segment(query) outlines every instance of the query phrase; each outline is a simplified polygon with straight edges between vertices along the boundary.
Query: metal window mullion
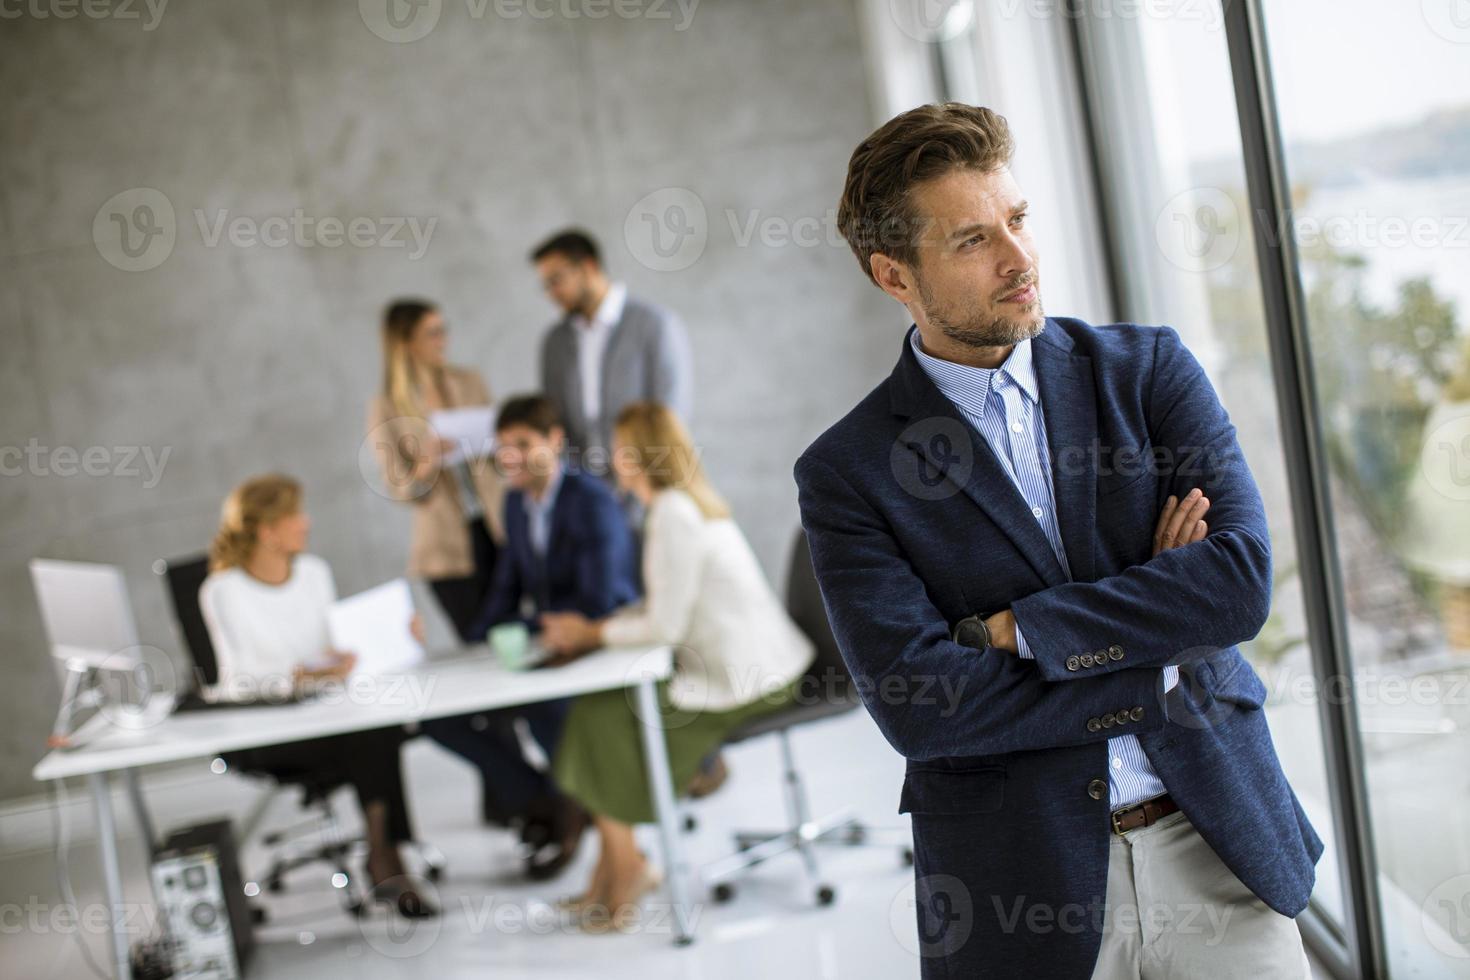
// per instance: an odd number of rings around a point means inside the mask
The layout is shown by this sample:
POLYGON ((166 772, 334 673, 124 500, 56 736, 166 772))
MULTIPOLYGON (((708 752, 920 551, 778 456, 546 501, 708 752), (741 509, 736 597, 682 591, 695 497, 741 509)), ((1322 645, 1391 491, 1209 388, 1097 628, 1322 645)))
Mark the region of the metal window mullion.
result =
POLYGON ((1351 684, 1328 684, 1332 677, 1352 677, 1341 571, 1336 555, 1327 461, 1323 446, 1298 258, 1291 230, 1292 207, 1270 69, 1260 0, 1221 0, 1242 141, 1254 237, 1292 506, 1300 575, 1314 671, 1321 692, 1342 692, 1342 698, 1318 698, 1340 863, 1346 888, 1348 951, 1357 974, 1365 980, 1386 980, 1388 974, 1374 845, 1367 800, 1366 771, 1351 684))

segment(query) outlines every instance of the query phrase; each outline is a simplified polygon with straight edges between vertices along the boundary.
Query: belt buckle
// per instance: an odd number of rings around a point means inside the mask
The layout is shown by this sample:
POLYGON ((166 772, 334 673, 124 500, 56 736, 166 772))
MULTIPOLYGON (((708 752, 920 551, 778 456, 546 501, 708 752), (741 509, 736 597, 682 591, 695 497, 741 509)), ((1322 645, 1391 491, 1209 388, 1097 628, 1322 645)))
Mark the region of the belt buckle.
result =
POLYGON ((1110 821, 1114 833, 1122 836, 1127 832, 1120 825, 1120 818, 1130 813, 1139 807, 1138 803, 1112 812, 1110 815, 1110 821))

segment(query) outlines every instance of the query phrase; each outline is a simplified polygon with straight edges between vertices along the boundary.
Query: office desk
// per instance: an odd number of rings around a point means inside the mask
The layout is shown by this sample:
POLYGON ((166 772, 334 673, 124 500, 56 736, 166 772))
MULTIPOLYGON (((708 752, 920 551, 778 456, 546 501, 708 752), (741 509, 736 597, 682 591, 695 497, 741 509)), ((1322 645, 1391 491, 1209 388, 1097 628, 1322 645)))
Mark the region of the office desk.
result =
MULTIPOLYGON (((92 728, 92 737, 80 748, 50 752, 34 767, 33 776, 38 782, 76 776, 86 777, 95 810, 105 893, 112 912, 111 952, 116 980, 131 980, 120 870, 111 797, 111 778, 124 773, 146 837, 154 838, 136 775, 141 768, 254 748, 623 688, 632 691, 640 718, 658 718, 657 683, 672 675, 672 650, 667 647, 602 650, 562 667, 516 672, 506 670, 483 646, 469 648, 405 673, 348 681, 348 695, 308 702, 267 707, 222 708, 171 715, 143 731, 92 728)), ((686 945, 693 937, 675 799, 662 727, 654 723, 640 726, 675 921, 675 944, 686 945)))

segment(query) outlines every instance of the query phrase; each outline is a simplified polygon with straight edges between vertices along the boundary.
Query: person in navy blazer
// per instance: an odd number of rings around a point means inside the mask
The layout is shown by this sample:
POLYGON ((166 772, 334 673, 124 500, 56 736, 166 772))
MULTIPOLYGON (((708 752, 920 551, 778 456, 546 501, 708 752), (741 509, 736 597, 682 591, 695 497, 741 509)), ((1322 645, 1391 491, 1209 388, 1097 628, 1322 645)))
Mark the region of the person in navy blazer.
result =
MULTIPOLYGON (((603 618, 640 598, 639 555, 627 517, 604 480, 565 468, 560 459, 565 436, 555 409, 547 398, 535 394, 507 400, 497 415, 497 462, 512 489, 505 495, 505 544, 497 559, 492 586, 470 636, 483 640, 492 627, 517 622, 538 633, 542 613, 576 611, 590 618, 603 618)), ((528 846, 527 874, 535 880, 554 877, 573 859, 588 819, 584 811, 557 787, 549 773, 531 766, 522 753, 511 723, 522 717, 548 758, 555 752, 571 701, 563 699, 508 710, 427 722, 425 732, 481 769, 487 819, 517 826, 528 846)))
POLYGON ((517 620, 538 633, 540 613, 574 611, 593 619, 605 618, 618 608, 636 601, 641 595, 639 553, 627 515, 605 480, 562 466, 559 456, 564 436, 552 403, 538 395, 508 402, 497 419, 497 439, 502 445, 524 443, 513 451, 530 461, 540 453, 541 464, 530 462, 507 468, 512 487, 505 499, 506 544, 482 612, 470 634, 481 638, 494 626, 517 620))
POLYGON ((987 109, 953 103, 910 110, 871 134, 852 154, 838 224, 871 280, 906 307, 914 319, 891 375, 806 450, 795 465, 802 521, 833 630, 872 717, 908 763, 899 807, 913 816, 919 961, 924 978, 1307 977, 1307 964, 1294 918, 1307 904, 1322 846, 1283 774, 1262 711, 1266 688, 1237 648, 1260 631, 1271 606, 1272 552, 1262 502, 1225 411, 1199 364, 1170 327, 1095 325, 1041 311, 1039 266, 1020 189, 1008 168, 1014 144, 1005 120, 987 109))

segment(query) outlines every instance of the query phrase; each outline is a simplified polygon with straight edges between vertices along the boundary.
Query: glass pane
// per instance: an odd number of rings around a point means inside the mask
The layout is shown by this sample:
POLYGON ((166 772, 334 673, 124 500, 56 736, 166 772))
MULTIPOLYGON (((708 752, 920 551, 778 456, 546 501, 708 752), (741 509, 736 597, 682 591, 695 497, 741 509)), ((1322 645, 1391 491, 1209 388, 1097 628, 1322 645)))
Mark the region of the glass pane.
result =
POLYGON ((1263 632, 1243 650, 1268 687, 1268 719, 1285 773, 1327 848, 1318 866, 1313 903, 1329 922, 1342 925, 1343 903, 1320 722, 1298 575, 1291 509, 1248 209, 1244 171, 1226 43, 1218 9, 1185 3, 1171 16, 1091 18, 1084 22, 1090 94, 1102 148, 1105 185, 1119 242, 1126 319, 1174 326, 1204 366, 1230 414, 1264 499, 1273 543, 1276 583, 1272 613, 1263 632))
POLYGON ((1459 0, 1429 0, 1404 6, 1360 0, 1268 0, 1267 33, 1294 205, 1293 233, 1300 249, 1319 406, 1328 451, 1338 559, 1344 574, 1355 695, 1365 751, 1372 823, 1392 971, 1395 976, 1470 976, 1470 707, 1470 352, 1465 335, 1470 313, 1470 6, 1459 0))

